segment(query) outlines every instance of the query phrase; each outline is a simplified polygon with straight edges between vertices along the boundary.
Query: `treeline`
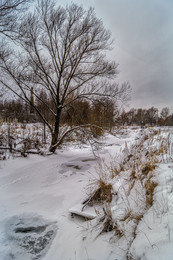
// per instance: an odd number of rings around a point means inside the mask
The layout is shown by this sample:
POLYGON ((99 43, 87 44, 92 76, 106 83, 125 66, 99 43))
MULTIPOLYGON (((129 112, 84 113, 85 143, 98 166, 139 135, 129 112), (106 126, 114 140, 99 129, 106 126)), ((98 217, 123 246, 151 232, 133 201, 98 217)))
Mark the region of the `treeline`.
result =
POLYGON ((120 122, 124 125, 135 125, 144 126, 148 125, 153 126, 157 125, 158 126, 173 126, 173 112, 171 115, 169 108, 167 107, 162 108, 162 109, 159 114, 159 112, 158 108, 152 107, 148 109, 141 109, 143 108, 135 109, 133 108, 127 112, 123 111, 120 116, 118 120, 120 122))
MULTIPOLYGON (((146 109, 139 108, 138 110, 133 108, 126 112, 124 111, 120 112, 115 103, 114 103, 108 98, 102 98, 93 102, 82 100, 78 100, 72 103, 64 112, 61 120, 61 124, 67 124, 72 126, 76 125, 80 125, 93 124, 102 127, 106 127, 110 129, 116 125, 136 125, 143 126, 148 125, 155 126, 153 125, 164 126, 173 126, 173 114, 170 113, 169 108, 165 107, 159 112, 158 108, 153 107, 146 109)), ((23 101, 19 99, 20 100, 10 100, 0 101, 0 117, 5 120, 10 119, 16 119, 20 122, 24 122, 28 123, 35 122, 42 122, 39 116, 32 108, 32 106, 30 106, 23 101)), ((45 93, 41 93, 40 95, 44 95, 44 103, 40 101, 39 97, 35 102, 37 109, 45 115, 46 121, 53 122, 52 114, 49 112, 51 111, 46 108, 51 106, 53 110, 53 105, 47 97, 45 93)))
MULTIPOLYGON (((72 126, 79 125, 93 124, 102 127, 112 128, 115 124, 115 120, 119 114, 117 107, 113 102, 113 101, 108 98, 103 97, 99 99, 91 102, 84 100, 77 100, 75 101, 63 111, 63 114, 61 118, 61 124, 67 124, 72 126)), ((12 101, 8 100, 0 102, 0 117, 5 120, 11 120, 16 118, 18 122, 24 122, 28 123, 35 122, 42 122, 39 116, 32 107, 27 104, 23 101, 19 99, 19 100, 12 101)), ((45 93, 41 93, 40 95, 44 95, 44 104, 39 97, 35 102, 34 106, 35 105, 38 111, 42 113, 48 122, 53 123, 54 118, 47 107, 52 108, 53 111, 54 105, 47 97, 45 93)))

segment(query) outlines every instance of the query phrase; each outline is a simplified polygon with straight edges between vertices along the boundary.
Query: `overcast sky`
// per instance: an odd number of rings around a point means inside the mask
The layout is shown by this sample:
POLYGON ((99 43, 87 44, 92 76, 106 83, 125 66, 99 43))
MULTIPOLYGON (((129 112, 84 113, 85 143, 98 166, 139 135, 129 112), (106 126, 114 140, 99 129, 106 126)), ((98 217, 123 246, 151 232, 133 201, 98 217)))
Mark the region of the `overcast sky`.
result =
POLYGON ((94 7, 97 17, 102 19, 105 26, 108 29, 112 32, 112 37, 114 40, 114 49, 112 52, 110 57, 118 63, 120 72, 117 81, 120 82, 129 81, 132 87, 132 98, 129 104, 132 107, 137 107, 148 108, 152 106, 160 108, 167 106, 173 111, 173 0, 72 0, 57 0, 57 3, 63 5, 69 4, 72 2, 82 5, 86 9, 90 6, 94 7))

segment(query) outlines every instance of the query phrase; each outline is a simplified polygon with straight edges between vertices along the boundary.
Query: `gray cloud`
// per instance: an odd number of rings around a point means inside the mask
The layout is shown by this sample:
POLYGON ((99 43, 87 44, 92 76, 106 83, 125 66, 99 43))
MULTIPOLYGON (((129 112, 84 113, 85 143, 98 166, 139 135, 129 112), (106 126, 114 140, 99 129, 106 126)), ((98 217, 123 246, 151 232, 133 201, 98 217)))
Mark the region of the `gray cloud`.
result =
MULTIPOLYGON (((148 107, 155 106, 160 108, 164 106, 167 106, 173 110, 173 74, 172 70, 173 66, 173 0, 87 0, 74 0, 74 2, 81 4, 86 8, 90 6, 94 7, 98 17, 102 19, 104 24, 112 33, 112 35, 115 40, 115 47, 109 57, 113 58, 120 64, 119 67, 120 73, 117 79, 121 82, 127 80, 131 83, 133 90, 132 100, 130 106, 141 107, 148 107)), ((66 0, 61 4, 71 3, 71 0, 66 0)))

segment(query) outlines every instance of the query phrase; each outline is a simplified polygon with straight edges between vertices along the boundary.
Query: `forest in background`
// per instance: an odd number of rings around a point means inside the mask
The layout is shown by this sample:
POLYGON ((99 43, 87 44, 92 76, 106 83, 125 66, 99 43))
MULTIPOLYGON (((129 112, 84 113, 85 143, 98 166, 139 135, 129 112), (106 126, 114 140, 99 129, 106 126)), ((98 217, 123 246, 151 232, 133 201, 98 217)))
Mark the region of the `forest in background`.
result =
MULTIPOLYGON (((158 108, 152 107, 148 109, 136 108, 132 108, 126 112, 123 108, 121 111, 112 100, 108 98, 103 97, 92 102, 84 100, 78 100, 65 110, 61 119, 61 125, 65 124, 71 126, 90 124, 93 124, 101 127, 110 129, 115 126, 133 125, 144 126, 148 125, 155 126, 173 126, 173 113, 171 113, 168 107, 162 108, 160 112, 158 108)), ((5 122, 15 120, 21 123, 30 123, 43 122, 30 105, 19 99, 17 100, 0 100, 0 120, 5 122)), ((35 104, 38 108, 44 114, 47 121, 53 124, 53 119, 51 113, 46 108, 47 104, 48 105, 53 108, 53 105, 45 93, 42 92, 41 94, 45 101, 45 104, 42 104, 38 98, 35 102, 35 104)))

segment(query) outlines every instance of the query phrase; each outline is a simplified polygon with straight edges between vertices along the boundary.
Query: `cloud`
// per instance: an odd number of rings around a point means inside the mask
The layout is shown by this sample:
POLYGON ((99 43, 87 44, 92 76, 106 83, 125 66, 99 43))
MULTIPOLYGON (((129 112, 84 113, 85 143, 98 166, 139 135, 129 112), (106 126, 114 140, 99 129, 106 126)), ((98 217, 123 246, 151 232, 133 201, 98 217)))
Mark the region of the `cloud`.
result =
POLYGON ((120 69, 121 73, 119 77, 120 81, 128 79, 131 82, 133 90, 132 106, 139 106, 147 107, 151 105, 160 107, 163 106, 168 106, 173 109, 172 105, 173 91, 173 78, 172 74, 173 62, 173 35, 172 31, 173 25, 173 1, 165 0, 166 1, 158 0, 108 0, 94 0, 96 11, 106 25, 112 32, 115 42, 114 56, 120 64, 120 69))
MULTIPOLYGON (((173 110, 173 75, 172 71, 173 65, 173 1, 171 0, 98 0, 74 0, 72 1, 78 4, 82 4, 85 9, 92 5, 95 9, 96 15, 103 20, 104 26, 110 30, 115 41, 115 47, 109 56, 111 59, 115 59, 116 62, 120 64, 119 67, 120 73, 118 79, 120 82, 129 80, 133 89, 133 93, 131 106, 139 107, 148 107, 152 105, 157 107, 168 106, 173 110)), ((71 0, 62 0, 58 3, 65 5, 66 3, 70 4, 71 0)))

